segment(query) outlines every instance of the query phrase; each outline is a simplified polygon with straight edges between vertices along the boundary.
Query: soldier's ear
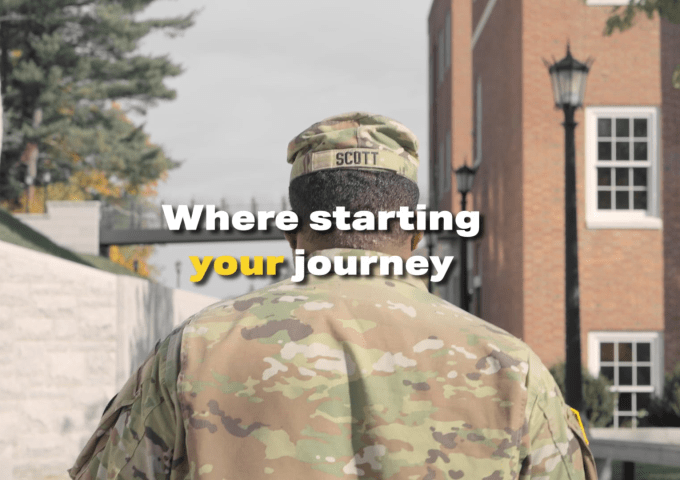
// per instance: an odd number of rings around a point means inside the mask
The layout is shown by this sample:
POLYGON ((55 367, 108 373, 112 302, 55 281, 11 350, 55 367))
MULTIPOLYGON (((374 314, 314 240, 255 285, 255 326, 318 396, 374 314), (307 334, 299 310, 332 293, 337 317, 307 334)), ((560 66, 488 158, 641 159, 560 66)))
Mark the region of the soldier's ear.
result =
POLYGON ((295 250, 297 247, 297 235, 296 233, 284 232, 284 235, 289 244, 291 248, 291 249, 295 250))
POLYGON ((420 231, 414 235, 412 239, 411 250, 414 251, 417 247, 417 246, 422 239, 424 235, 424 233, 420 231))

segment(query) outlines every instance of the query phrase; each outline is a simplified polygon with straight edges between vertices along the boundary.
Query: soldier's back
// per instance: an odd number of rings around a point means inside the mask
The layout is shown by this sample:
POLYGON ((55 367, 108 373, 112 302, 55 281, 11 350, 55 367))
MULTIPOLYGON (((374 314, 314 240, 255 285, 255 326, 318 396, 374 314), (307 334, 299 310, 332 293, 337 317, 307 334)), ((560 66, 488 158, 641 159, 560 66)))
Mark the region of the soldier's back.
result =
MULTIPOLYGON (((194 471, 202 471, 201 478, 402 478, 516 478, 520 475, 565 469, 576 474, 579 459, 572 458, 581 440, 558 423, 550 425, 551 416, 568 416, 554 382, 536 356, 520 340, 428 293, 422 281, 411 277, 332 277, 308 277, 306 284, 283 282, 241 298, 216 305, 189 322, 183 333, 179 397, 185 420, 187 453, 194 471)), ((343 252, 323 251, 330 257, 343 252)))

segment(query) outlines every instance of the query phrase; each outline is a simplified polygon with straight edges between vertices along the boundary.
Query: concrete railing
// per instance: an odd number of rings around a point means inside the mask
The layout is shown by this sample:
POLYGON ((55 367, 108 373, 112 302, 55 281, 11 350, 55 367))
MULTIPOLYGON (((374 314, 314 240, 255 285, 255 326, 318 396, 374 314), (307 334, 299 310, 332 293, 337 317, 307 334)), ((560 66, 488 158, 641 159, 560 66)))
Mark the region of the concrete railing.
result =
POLYGON ((599 472, 599 480, 611 480, 611 461, 615 460, 632 464, 639 463, 668 466, 680 467, 680 428, 647 428, 625 429, 593 428, 590 432, 590 447, 595 458, 605 460, 599 472))

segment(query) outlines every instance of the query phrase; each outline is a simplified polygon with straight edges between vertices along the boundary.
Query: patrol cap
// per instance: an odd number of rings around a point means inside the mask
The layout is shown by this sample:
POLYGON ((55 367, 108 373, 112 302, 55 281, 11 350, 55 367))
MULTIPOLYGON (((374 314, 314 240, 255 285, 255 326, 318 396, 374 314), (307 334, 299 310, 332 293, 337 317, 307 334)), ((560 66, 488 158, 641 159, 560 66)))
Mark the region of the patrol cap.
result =
POLYGON ((417 184, 418 152, 418 141, 416 136, 404 125, 387 117, 363 112, 350 112, 325 119, 309 127, 292 140, 288 145, 287 162, 293 165, 290 180, 300 176, 322 170, 334 169, 387 170, 396 172, 417 184))

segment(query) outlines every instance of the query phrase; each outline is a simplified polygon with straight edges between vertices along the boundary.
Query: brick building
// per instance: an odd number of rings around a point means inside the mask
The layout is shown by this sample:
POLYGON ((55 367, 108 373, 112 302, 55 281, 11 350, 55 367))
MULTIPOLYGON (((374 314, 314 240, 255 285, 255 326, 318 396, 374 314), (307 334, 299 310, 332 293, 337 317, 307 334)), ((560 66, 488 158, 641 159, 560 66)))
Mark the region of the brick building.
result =
MULTIPOLYGON (((464 162, 477 168, 470 209, 479 210, 484 217, 484 236, 470 243, 468 263, 473 312, 525 340, 549 366, 565 358, 564 171, 564 114, 555 110, 549 75, 542 59, 563 58, 568 40, 574 57, 584 62, 589 55, 596 60, 589 73, 583 109, 577 110, 576 146, 579 273, 583 362, 592 373, 609 376, 620 394, 615 425, 626 425, 662 386, 663 372, 680 360, 680 255, 675 248, 680 242, 680 94, 671 84, 673 68, 680 63, 680 25, 640 15, 632 29, 605 37, 602 32, 614 4, 627 5, 627 0, 434 0, 429 17, 430 81, 430 205, 436 209, 459 209, 460 199, 452 172, 464 162)), ((448 286, 440 286, 440 294, 457 302, 455 277, 448 286)))

